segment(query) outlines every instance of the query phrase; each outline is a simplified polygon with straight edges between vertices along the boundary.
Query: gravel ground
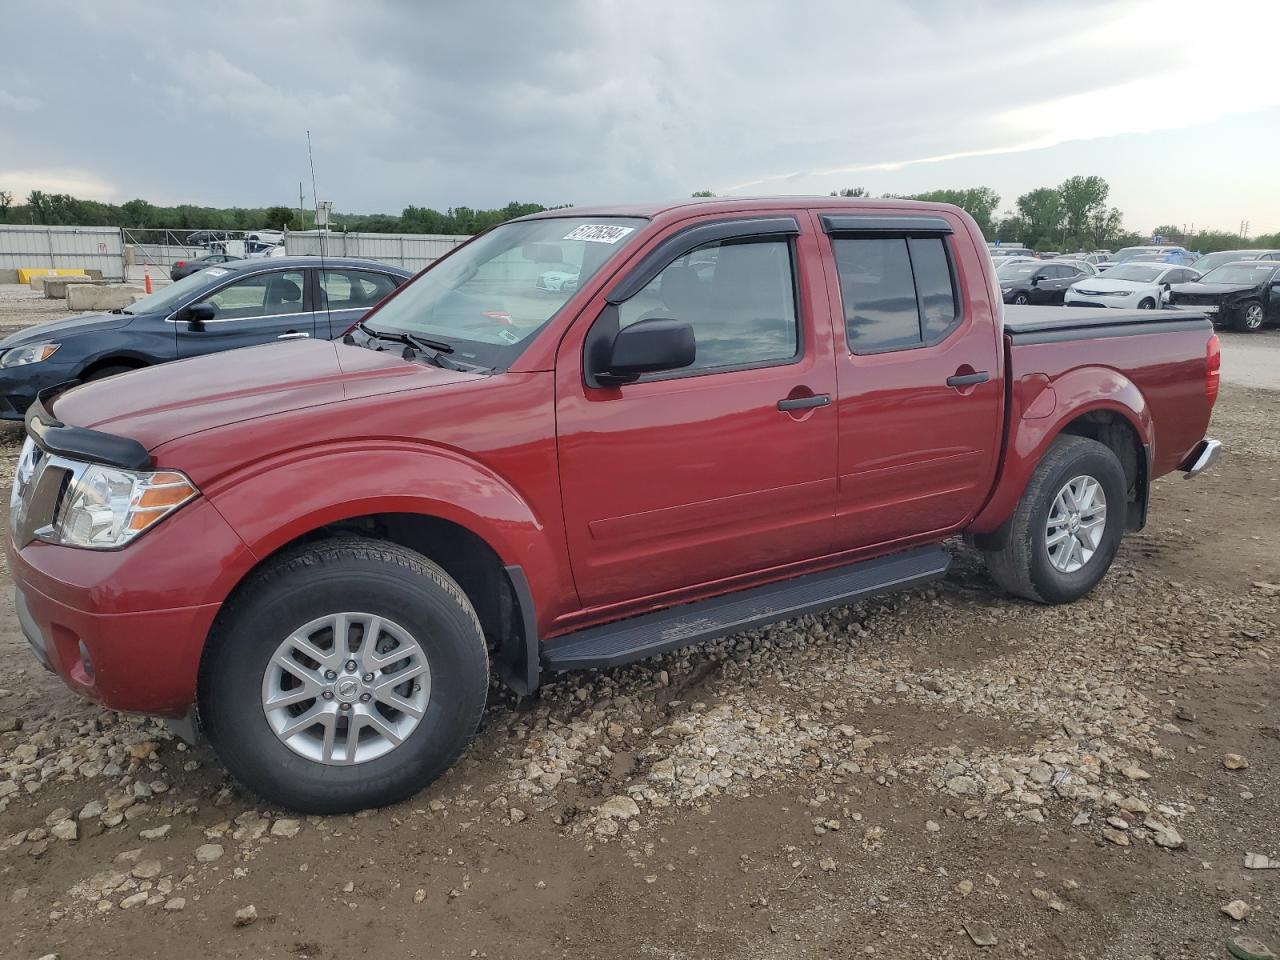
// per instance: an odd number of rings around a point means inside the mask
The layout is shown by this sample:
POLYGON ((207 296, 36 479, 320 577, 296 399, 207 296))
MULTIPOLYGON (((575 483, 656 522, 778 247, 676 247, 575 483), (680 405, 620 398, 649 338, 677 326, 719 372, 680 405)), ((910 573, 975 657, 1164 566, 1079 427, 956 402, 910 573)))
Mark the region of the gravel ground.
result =
MULTIPOLYGON (((1191 484, 1171 477, 1157 483, 1149 529, 1126 540, 1111 576, 1092 596, 1070 607, 1044 608, 996 596, 975 557, 958 544, 952 574, 931 588, 838 609, 620 670, 567 677, 521 705, 496 687, 480 738, 455 770, 412 802, 355 816, 294 818, 237 789, 206 748, 189 749, 154 722, 105 712, 75 698, 28 655, 5 596, 0 611, 0 923, 12 957, 173 957, 178 942, 209 957, 853 957, 1227 958, 1225 939, 1243 934, 1280 946, 1280 762, 1280 720, 1274 711, 1280 601, 1279 391, 1225 388, 1213 428, 1230 451, 1210 475, 1191 484)), ((11 471, 18 434, 0 427, 0 469, 11 471)))

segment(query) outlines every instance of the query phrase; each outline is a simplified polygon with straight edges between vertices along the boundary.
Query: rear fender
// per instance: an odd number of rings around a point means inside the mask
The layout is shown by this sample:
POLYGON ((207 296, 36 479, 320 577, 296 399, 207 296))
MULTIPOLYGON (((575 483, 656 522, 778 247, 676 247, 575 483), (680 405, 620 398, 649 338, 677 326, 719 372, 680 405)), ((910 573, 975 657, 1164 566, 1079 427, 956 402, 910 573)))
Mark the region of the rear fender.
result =
POLYGON ((487 543, 505 565, 522 567, 539 610, 552 611, 576 608, 576 597, 565 597, 566 584, 572 584, 565 554, 553 547, 565 543, 559 531, 549 531, 545 522, 515 488, 487 467, 450 450, 411 443, 379 440, 352 447, 300 450, 222 478, 204 492, 259 561, 306 534, 335 523, 374 514, 399 513, 429 516, 457 523, 487 543))
POLYGON ((991 495, 968 529, 969 534, 984 535, 993 533, 1011 516, 1034 470, 1052 443, 1070 423, 1091 412, 1108 411, 1119 415, 1132 427, 1143 447, 1150 451, 1153 440, 1153 425, 1150 409, 1145 397, 1134 383, 1116 369, 1098 366, 1075 368, 1051 382, 1042 374, 1025 375, 1014 384, 1009 407, 1009 425, 1002 463, 991 495))

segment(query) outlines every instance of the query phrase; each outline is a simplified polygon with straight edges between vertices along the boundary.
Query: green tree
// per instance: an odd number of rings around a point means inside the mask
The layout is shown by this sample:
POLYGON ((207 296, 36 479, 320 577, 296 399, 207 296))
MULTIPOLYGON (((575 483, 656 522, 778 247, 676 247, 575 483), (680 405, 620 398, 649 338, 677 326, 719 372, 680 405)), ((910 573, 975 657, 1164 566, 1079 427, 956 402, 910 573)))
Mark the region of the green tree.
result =
POLYGON ((1018 239, 1024 244, 1035 249, 1061 242, 1063 214, 1061 196, 1056 188, 1042 186, 1018 197, 1016 205, 1021 224, 1023 235, 1019 237, 1006 237, 1003 239, 1018 239))
POLYGON ((285 206, 274 206, 266 209, 263 215, 263 223, 266 228, 273 229, 294 229, 297 217, 295 209, 285 206))
POLYGON ((710 190, 700 190, 692 192, 691 196, 693 198, 709 198, 717 196, 710 190))
POLYGON ((1106 209, 1106 203, 1109 192, 1109 185, 1106 180, 1098 176, 1074 176, 1064 181, 1058 188, 1061 210, 1061 222, 1064 246, 1072 246, 1090 235, 1090 226, 1106 209))
POLYGON ((837 191, 831 191, 829 195, 835 197, 856 198, 865 198, 870 197, 870 193, 863 187, 860 186, 856 187, 851 187, 843 188, 837 191))
POLYGON ((996 233, 994 215, 1000 201, 999 195, 989 187, 974 187, 959 189, 940 189, 910 196, 905 199, 954 204, 961 208, 977 222, 984 236, 992 236, 996 233))
POLYGON ((0 191, 0 220, 8 222, 9 213, 13 200, 13 194, 9 191, 0 191))

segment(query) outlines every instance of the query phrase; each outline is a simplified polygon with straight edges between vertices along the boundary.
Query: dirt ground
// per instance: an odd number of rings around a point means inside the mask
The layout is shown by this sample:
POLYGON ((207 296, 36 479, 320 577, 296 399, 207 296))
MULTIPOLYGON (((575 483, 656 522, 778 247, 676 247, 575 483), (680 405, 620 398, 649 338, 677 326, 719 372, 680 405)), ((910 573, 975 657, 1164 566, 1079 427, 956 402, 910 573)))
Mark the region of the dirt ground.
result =
MULTIPOLYGON (((0 957, 10 958, 278 957, 705 958, 895 957, 1227 958, 1226 938, 1244 932, 1280 950, 1280 869, 1246 869, 1248 853, 1280 861, 1280 724, 1275 707, 1280 650, 1280 392, 1227 384, 1212 428, 1229 452, 1205 478, 1157 482, 1148 529, 1127 539, 1110 577, 1085 601, 1049 609, 996 596, 976 557, 960 546, 949 578, 932 587, 807 617, 629 668, 566 678, 523 705, 495 687, 482 732, 459 766, 423 795, 396 807, 355 816, 294 819, 235 787, 206 748, 189 749, 151 721, 108 713, 75 698, 28 654, 6 593, 0 603, 0 957), (1221 911, 1237 899, 1251 912, 1239 923, 1221 911), (237 927, 235 913, 252 905, 256 920, 237 927)), ((19 433, 0 426, 0 471, 10 473, 19 433)), ((1228 334, 1228 359, 1248 346, 1228 334)))

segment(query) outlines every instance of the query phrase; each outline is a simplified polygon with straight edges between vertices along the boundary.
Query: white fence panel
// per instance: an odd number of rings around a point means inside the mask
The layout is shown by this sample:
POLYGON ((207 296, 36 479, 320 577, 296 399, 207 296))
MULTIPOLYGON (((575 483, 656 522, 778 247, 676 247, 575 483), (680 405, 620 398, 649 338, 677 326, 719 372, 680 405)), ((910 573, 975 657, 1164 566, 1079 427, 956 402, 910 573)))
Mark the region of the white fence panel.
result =
POLYGON ((285 242, 287 255, 319 255, 367 258, 401 266, 410 270, 419 270, 471 238, 466 235, 434 235, 355 233, 302 231, 288 233, 285 242))
POLYGON ((98 269, 106 279, 123 279, 123 247, 121 231, 113 227, 89 227, 0 224, 0 269, 43 268, 98 269))

